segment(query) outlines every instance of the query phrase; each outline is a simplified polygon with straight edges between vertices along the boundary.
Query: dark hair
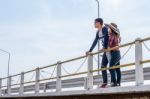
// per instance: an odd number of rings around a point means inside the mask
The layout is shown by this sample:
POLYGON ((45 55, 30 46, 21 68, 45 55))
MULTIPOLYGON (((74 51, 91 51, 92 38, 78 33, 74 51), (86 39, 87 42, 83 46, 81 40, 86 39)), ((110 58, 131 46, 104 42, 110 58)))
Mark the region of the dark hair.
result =
POLYGON ((99 18, 95 19, 95 22, 100 22, 101 25, 103 25, 103 19, 102 18, 99 18))

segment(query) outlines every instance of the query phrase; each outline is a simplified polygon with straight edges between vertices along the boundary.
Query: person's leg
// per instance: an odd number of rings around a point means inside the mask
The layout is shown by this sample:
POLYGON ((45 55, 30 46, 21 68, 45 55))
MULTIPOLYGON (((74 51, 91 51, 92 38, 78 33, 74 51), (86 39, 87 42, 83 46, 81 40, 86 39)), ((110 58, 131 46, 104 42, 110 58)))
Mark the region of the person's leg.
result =
MULTIPOLYGON (((116 86, 117 85, 116 76, 115 70, 117 69, 111 69, 109 70, 110 72, 111 78, 111 82, 114 84, 111 86, 116 86)), ((110 67, 111 67, 115 66, 116 64, 114 63, 116 63, 115 59, 116 61, 116 53, 115 52, 111 52, 111 54, 110 67)))
MULTIPOLYGON (((101 68, 106 68, 108 63, 107 57, 105 53, 104 52, 102 59, 101 68)), ((103 83, 106 83, 106 85, 108 81, 107 74, 107 70, 103 70, 102 73, 103 83)))
MULTIPOLYGON (((115 72, 116 70, 117 81, 117 83, 120 87, 121 79, 121 72, 120 68, 116 68, 115 72)), ((118 51, 116 55, 118 59, 116 61, 117 65, 116 63, 117 66, 120 65, 120 59, 121 55, 120 57, 120 51, 118 51)))
MULTIPOLYGON (((111 58, 111 52, 106 52, 107 59, 109 64, 110 64, 111 58)), ((113 81, 111 76, 111 78, 111 84, 113 81)))
POLYGON ((121 72, 120 68, 117 68, 116 71, 117 79, 117 83, 120 87, 121 79, 121 72))
POLYGON ((108 61, 108 63, 110 63, 111 57, 111 52, 106 52, 106 56, 108 61))

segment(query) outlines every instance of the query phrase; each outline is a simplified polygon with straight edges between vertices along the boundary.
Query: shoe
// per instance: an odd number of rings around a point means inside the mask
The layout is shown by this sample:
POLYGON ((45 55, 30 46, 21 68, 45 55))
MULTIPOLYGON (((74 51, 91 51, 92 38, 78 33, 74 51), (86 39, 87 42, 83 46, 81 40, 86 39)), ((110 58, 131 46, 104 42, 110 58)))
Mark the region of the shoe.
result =
POLYGON ((117 85, 117 83, 112 83, 111 82, 110 87, 116 87, 117 85))
POLYGON ((104 83, 99 87, 102 88, 106 88, 107 84, 108 83, 104 83))
POLYGON ((121 84, 119 83, 117 83, 117 86, 121 86, 121 84))

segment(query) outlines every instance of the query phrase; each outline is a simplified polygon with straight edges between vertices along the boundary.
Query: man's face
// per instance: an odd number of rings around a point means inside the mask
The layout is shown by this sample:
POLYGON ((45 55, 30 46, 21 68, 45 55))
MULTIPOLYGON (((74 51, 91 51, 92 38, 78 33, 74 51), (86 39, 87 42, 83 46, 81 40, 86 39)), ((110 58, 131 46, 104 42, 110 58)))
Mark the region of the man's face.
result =
POLYGON ((95 24, 95 28, 101 28, 102 27, 100 23, 101 22, 95 22, 94 26, 95 24))

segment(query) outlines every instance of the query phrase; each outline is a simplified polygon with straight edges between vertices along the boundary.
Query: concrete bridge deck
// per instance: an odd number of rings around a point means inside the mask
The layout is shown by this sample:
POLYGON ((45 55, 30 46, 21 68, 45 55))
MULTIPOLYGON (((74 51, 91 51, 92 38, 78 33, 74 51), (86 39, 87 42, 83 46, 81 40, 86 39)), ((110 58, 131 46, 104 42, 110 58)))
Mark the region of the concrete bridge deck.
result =
POLYGON ((131 98, 138 99, 150 99, 150 85, 145 85, 141 86, 136 86, 120 87, 115 87, 105 88, 101 88, 89 90, 82 90, 70 91, 56 92, 36 94, 27 94, 21 95, 19 96, 20 95, 16 95, 4 96, 0 98, 2 99, 101 99, 99 98, 105 99, 109 99, 107 98, 114 99, 133 99, 131 98))

